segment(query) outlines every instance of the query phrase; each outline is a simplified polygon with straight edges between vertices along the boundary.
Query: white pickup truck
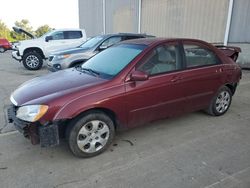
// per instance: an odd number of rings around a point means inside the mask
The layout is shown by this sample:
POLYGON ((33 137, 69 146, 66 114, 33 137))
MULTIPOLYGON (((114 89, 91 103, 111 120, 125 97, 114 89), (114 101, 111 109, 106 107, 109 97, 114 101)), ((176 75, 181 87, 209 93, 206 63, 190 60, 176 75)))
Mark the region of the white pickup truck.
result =
POLYGON ((79 29, 59 29, 53 30, 49 32, 38 38, 33 37, 33 35, 20 28, 12 28, 17 32, 22 32, 29 35, 33 39, 21 41, 16 44, 12 53, 12 57, 17 60, 23 63, 24 67, 29 70, 37 70, 41 68, 43 64, 43 60, 47 59, 51 52, 76 47, 80 45, 86 41, 86 35, 85 30, 79 29))

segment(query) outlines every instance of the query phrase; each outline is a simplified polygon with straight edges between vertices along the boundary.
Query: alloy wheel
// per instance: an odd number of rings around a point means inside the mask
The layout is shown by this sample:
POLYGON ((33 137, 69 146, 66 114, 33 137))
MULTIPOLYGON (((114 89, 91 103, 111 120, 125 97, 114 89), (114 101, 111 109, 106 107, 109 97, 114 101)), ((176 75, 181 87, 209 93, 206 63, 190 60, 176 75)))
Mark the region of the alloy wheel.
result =
POLYGON ((28 66, 31 68, 35 68, 39 65, 39 61, 38 57, 37 57, 34 55, 29 55, 26 60, 27 67, 28 66))

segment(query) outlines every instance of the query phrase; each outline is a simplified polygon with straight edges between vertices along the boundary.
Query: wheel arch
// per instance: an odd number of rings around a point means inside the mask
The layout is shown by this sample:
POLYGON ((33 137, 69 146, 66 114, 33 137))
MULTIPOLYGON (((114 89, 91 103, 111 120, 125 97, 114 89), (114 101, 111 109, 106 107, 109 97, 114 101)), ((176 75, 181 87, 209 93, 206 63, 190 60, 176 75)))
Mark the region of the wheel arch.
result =
POLYGON ((237 87, 237 83, 229 83, 224 85, 229 88, 233 96, 235 92, 237 87))
POLYGON ((31 48, 26 48, 23 53, 23 55, 29 52, 34 52, 34 51, 38 53, 39 53, 39 56, 40 54, 42 58, 45 59, 45 56, 41 48, 37 47, 29 47, 31 48))
POLYGON ((113 122, 116 130, 122 129, 121 128, 121 124, 117 115, 114 111, 108 108, 102 107, 94 107, 83 111, 78 114, 73 118, 71 120, 77 119, 82 117, 88 114, 93 113, 103 113, 109 117, 113 122))

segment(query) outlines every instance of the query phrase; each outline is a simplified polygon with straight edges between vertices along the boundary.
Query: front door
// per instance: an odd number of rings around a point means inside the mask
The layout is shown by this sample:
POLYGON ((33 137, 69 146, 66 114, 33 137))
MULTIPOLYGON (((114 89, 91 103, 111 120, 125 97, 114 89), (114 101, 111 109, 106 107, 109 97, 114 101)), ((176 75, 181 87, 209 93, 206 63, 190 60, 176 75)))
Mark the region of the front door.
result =
POLYGON ((126 97, 128 112, 128 126, 132 127, 141 124, 154 120, 172 116, 177 114, 181 112, 186 108, 185 99, 183 92, 182 67, 182 63, 179 46, 177 43, 166 43, 168 44, 163 44, 156 47, 149 53, 144 57, 142 61, 137 64, 133 71, 141 71, 146 73, 149 75, 149 79, 144 81, 128 81, 125 85, 126 93, 126 97))

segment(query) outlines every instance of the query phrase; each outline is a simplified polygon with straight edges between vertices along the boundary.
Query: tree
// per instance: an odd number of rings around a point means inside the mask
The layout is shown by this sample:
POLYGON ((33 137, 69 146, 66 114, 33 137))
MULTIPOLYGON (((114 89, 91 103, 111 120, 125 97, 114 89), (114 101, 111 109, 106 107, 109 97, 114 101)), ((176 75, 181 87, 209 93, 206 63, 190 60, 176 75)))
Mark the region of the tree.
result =
MULTIPOLYGON (((20 27, 28 32, 33 33, 32 27, 28 24, 30 24, 28 20, 27 19, 23 19, 20 21, 16 21, 15 24, 16 27, 20 27)), ((19 41, 20 40, 25 40, 30 38, 26 35, 22 33, 23 34, 19 34, 14 31, 10 31, 12 32, 10 34, 12 38, 19 41)))
POLYGON ((39 27, 38 27, 36 31, 35 32, 36 36, 39 37, 46 33, 47 33, 47 32, 52 30, 52 28, 51 28, 47 25, 43 25, 39 27))
POLYGON ((10 31, 5 24, 5 23, 0 20, 0 38, 5 38, 10 41, 13 41, 11 40, 10 31))
MULTIPOLYGON (((4 22, 0 19, 0 38, 5 38, 12 42, 15 41, 17 41, 29 39, 30 38, 26 35, 22 33, 23 34, 19 34, 14 31, 9 29, 4 22)), ((37 28, 35 32, 34 32, 32 27, 31 27, 29 22, 27 19, 23 19, 20 21, 16 21, 15 24, 16 27, 19 27, 30 33, 39 37, 51 30, 53 29, 46 24, 41 26, 37 28)))

